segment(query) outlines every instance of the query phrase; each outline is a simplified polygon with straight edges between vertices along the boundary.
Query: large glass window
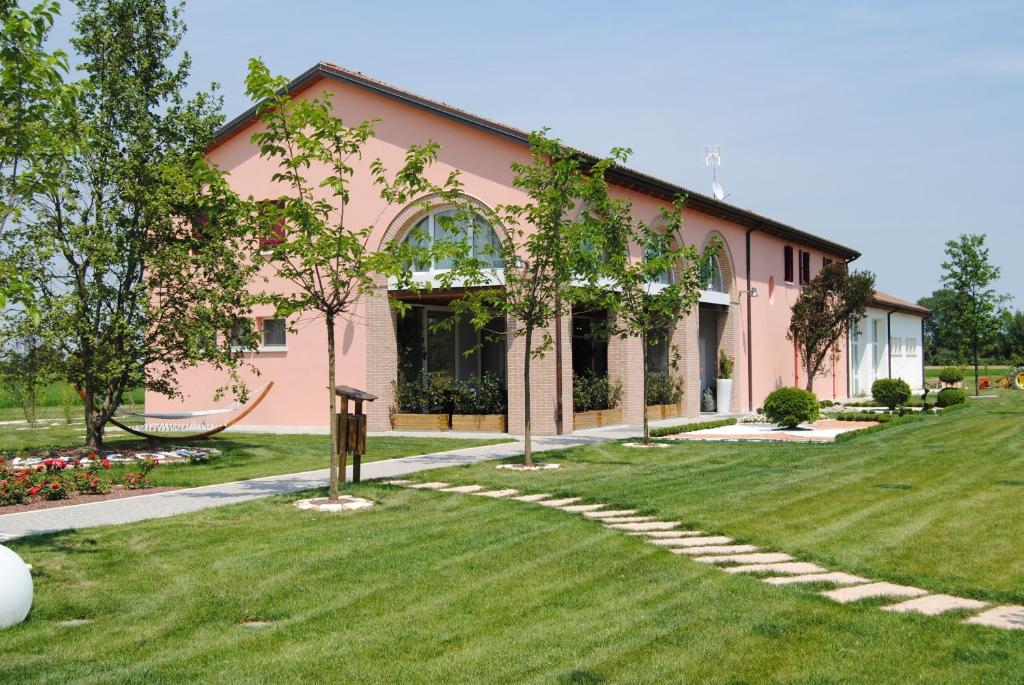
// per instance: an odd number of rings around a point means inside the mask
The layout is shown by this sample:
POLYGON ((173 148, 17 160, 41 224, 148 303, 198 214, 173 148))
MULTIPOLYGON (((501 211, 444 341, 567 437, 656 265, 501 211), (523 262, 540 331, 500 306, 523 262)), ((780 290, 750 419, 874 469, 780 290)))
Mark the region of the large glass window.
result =
MULTIPOLYGON (((491 268, 502 268, 501 244, 494 230, 480 214, 474 214, 471 221, 457 215, 457 211, 448 209, 432 212, 420 220, 404 240, 418 248, 425 248, 443 243, 463 242, 470 246, 470 256, 479 260, 491 268)), ((454 255, 444 255, 436 258, 430 263, 413 263, 413 270, 419 272, 450 270, 454 265, 454 255)))
POLYGON ((725 292, 724 283, 720 262, 717 255, 710 255, 705 261, 701 271, 701 277, 705 290, 717 292, 725 292))
POLYGON ((285 319, 262 319, 262 346, 265 348, 282 347, 286 347, 286 323, 285 319))
MULTIPOLYGON (((671 285, 673 282, 673 270, 667 269, 664 271, 660 272, 652 279, 652 283, 667 285, 671 285)), ((656 253, 648 249, 644 257, 645 261, 649 261, 660 256, 656 253)))

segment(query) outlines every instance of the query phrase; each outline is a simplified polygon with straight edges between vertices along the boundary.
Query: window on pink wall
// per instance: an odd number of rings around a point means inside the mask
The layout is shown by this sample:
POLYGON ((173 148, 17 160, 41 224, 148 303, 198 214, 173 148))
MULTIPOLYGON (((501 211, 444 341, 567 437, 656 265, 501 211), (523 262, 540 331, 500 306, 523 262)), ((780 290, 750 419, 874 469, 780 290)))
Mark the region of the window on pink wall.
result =
POLYGON ((810 271, 810 253, 805 251, 799 251, 800 284, 809 282, 811 280, 810 271))
POLYGON ((793 246, 786 245, 784 248, 784 281, 788 283, 794 282, 793 246))

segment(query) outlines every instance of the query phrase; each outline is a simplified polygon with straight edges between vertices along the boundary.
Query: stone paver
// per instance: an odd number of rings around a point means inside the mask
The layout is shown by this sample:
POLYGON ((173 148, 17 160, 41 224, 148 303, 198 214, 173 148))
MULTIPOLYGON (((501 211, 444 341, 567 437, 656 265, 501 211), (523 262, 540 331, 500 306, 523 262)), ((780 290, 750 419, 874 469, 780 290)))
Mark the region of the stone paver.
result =
POLYGON ((387 485, 402 486, 407 485, 413 482, 413 481, 406 479, 394 479, 392 480, 386 480, 381 482, 387 485))
POLYGON ((615 517, 628 516, 636 514, 638 510, 630 509, 623 510, 616 510, 596 512, 590 512, 584 513, 584 517, 592 519, 598 519, 610 517, 615 517))
POLYGON ((703 531, 697 530, 671 530, 667 531, 652 531, 630 532, 626 535, 650 538, 662 538, 675 537, 694 536, 698 537, 707 535, 703 531))
POLYGON ((682 547, 682 554, 693 555, 734 554, 756 552, 760 550, 757 546, 746 544, 738 545, 717 545, 690 547, 682 547))
POLYGON ((681 522, 655 521, 650 521, 646 522, 628 523, 611 524, 606 527, 619 530, 634 531, 645 531, 668 530, 678 527, 681 522))
POLYGON ((795 559, 790 555, 785 553, 765 552, 758 553, 737 554, 713 556, 698 556, 693 558, 694 561, 709 564, 724 564, 728 563, 745 564, 767 564, 792 561, 795 559))
POLYGON ((582 499, 579 497, 569 497, 567 498, 553 499, 538 501, 538 504, 547 507, 557 508, 577 502, 582 499))
POLYGON ((722 567, 721 570, 727 573, 733 574, 744 573, 760 573, 791 574, 795 575, 800 574, 825 573, 826 569, 816 564, 809 562, 783 562, 781 563, 769 563, 747 564, 738 566, 722 567))
POLYGON ((992 608, 964 621, 966 623, 1012 630, 1024 630, 1024 606, 1016 605, 1005 605, 992 608))
POLYGON ((475 484, 473 485, 468 485, 445 488, 442 488, 442 492, 459 493, 465 494, 478 492, 484 490, 484 486, 475 484))
POLYGON ((931 616, 954 610, 973 610, 980 609, 990 606, 986 602, 943 594, 929 595, 882 607, 884 610, 896 612, 913 612, 931 616))
POLYGON ((855 585, 822 592, 822 595, 839 603, 848 603, 870 598, 885 597, 916 597, 928 594, 926 590, 918 588, 885 582, 875 582, 862 585, 855 585))
POLYGON ((514 497, 515 500, 525 502, 538 502, 552 497, 552 494, 543 493, 545 494, 533 494, 514 497))
POLYGON ((637 523, 652 521, 656 520, 656 517, 652 516, 622 516, 620 517, 608 517, 599 519, 602 523, 609 524, 614 524, 637 523))
POLYGON ((563 511, 573 513, 580 513, 593 512, 608 505, 602 504, 585 504, 583 505, 570 505, 561 507, 557 507, 563 511))
POLYGON ((420 489, 439 490, 450 486, 448 483, 440 482, 423 482, 407 486, 411 489, 420 489))
POLYGON ((843 572, 826 572, 824 573, 811 573, 802 575, 773 577, 765 578, 763 582, 774 585, 784 585, 804 583, 814 583, 818 582, 839 585, 850 585, 870 583, 869 579, 850 574, 843 572))
POLYGON ((651 544, 670 547, 698 547, 712 545, 726 545, 734 541, 730 538, 725 536, 692 536, 688 537, 662 538, 653 538, 646 540, 651 544))
POLYGON ((492 490, 472 493, 479 496, 495 498, 502 498, 511 496, 517 494, 519 490, 508 488, 510 489, 492 490))

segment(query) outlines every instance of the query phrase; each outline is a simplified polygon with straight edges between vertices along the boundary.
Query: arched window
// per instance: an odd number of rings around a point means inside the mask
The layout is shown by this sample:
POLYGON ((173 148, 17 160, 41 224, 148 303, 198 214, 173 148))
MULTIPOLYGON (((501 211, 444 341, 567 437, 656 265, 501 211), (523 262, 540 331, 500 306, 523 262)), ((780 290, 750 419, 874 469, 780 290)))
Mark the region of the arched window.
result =
POLYGON ((716 292, 725 292, 724 281, 720 262, 717 255, 710 255, 706 260, 701 271, 701 277, 705 290, 716 292))
MULTIPOLYGON (((470 245, 470 256, 479 260, 488 268, 502 268, 501 243, 495 231, 480 214, 474 213, 472 220, 468 220, 452 209, 434 211, 420 219, 403 240, 422 248, 430 248, 434 243, 460 241, 470 245)), ((429 264, 417 262, 413 264, 413 271, 419 272, 443 271, 454 267, 454 257, 437 257, 429 264)))
MULTIPOLYGON (((674 283, 674 273, 672 269, 667 269, 660 272, 649 281, 654 284, 671 285, 674 283)), ((649 261, 659 256, 658 254, 651 250, 646 250, 644 257, 645 261, 649 261)))

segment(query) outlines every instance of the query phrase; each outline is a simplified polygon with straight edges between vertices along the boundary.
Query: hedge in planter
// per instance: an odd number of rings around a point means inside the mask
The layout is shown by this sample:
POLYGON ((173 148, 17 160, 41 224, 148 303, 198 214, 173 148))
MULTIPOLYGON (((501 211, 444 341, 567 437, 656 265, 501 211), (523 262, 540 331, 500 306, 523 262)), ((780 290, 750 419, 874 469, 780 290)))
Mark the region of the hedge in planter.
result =
POLYGON ((963 381, 964 377, 964 372, 962 369, 955 367, 943 367, 939 373, 939 380, 944 383, 949 384, 955 384, 963 381))
POLYGON ((673 378, 671 374, 664 372, 649 372, 646 377, 647 389, 647 405, 663 405, 678 404, 683 396, 683 383, 682 379, 673 378))
POLYGON ((903 379, 893 379, 880 379, 875 381, 872 386, 872 395, 874 400, 892 410, 898 406, 902 406, 906 403, 910 396, 911 392, 909 385, 903 379))
POLYGON ((581 412, 602 410, 614 408, 618 405, 621 398, 621 385, 617 383, 612 383, 605 377, 586 374, 573 376, 573 407, 575 412, 581 412))
POLYGON ((787 387, 777 389, 768 395, 764 402, 763 410, 766 417, 771 421, 787 428, 795 428, 801 423, 815 421, 820 417, 818 400, 812 392, 798 388, 787 387))
POLYGON ((936 404, 938 407, 943 408, 965 403, 966 399, 966 392, 960 388, 944 388, 937 394, 936 404))

